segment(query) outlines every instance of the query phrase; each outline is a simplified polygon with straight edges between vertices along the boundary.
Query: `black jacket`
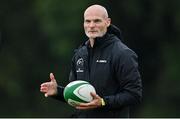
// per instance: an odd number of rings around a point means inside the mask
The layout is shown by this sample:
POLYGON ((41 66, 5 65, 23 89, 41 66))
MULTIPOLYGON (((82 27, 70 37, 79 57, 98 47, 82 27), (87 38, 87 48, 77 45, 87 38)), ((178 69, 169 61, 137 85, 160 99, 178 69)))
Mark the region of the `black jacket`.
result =
MULTIPOLYGON (((129 117, 129 107, 130 105, 139 103, 141 101, 142 93, 142 87, 140 74, 138 70, 137 56, 134 51, 130 49, 124 44, 120 41, 120 34, 119 30, 115 27, 111 25, 108 29, 108 32, 102 37, 96 38, 95 43, 93 48, 91 48, 88 41, 78 48, 75 53, 72 60, 72 68, 69 79, 70 81, 77 80, 84 80, 90 82, 95 88, 97 93, 100 97, 104 98, 106 105, 102 107, 96 109, 86 110, 77 110, 75 114, 76 117, 129 117)), ((59 99, 63 101, 62 97, 63 87, 58 88, 59 94, 59 99)))

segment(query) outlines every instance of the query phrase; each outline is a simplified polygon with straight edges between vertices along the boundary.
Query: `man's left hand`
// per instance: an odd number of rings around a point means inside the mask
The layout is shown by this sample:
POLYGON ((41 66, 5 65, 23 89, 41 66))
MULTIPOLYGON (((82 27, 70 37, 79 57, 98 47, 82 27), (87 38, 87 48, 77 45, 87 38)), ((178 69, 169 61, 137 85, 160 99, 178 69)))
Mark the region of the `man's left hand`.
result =
POLYGON ((101 105, 101 97, 94 93, 91 93, 91 94, 93 98, 93 100, 91 102, 87 103, 81 103, 75 107, 77 108, 75 109, 80 109, 84 110, 87 109, 91 109, 101 107, 102 103, 101 105))

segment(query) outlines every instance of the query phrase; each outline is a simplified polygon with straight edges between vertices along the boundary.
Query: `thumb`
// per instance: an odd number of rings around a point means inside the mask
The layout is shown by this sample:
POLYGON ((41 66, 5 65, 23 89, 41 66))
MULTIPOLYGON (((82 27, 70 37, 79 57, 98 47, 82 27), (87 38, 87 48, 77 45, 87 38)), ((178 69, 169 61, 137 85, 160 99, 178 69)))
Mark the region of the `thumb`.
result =
POLYGON ((51 81, 55 81, 55 77, 54 77, 53 73, 50 73, 50 79, 51 81))

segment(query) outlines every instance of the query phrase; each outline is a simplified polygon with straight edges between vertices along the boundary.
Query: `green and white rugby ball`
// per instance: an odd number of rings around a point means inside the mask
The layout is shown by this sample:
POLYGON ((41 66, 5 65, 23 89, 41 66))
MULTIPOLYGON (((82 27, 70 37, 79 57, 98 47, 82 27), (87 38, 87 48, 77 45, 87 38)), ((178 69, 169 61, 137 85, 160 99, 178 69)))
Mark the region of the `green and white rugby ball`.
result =
POLYGON ((68 84, 65 88, 63 94, 65 99, 68 103, 69 104, 72 106, 75 106, 80 103, 87 103, 93 100, 93 98, 90 93, 92 93, 90 92, 96 93, 95 89, 89 82, 80 80, 75 80, 77 81, 73 81, 68 84))

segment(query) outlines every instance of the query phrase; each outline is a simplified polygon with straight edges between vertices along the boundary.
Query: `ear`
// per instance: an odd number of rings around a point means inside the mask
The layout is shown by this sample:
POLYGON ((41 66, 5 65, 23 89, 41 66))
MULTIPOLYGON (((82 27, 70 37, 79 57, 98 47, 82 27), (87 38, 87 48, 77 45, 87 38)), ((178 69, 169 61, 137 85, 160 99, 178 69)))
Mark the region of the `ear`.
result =
POLYGON ((107 27, 109 27, 111 23, 111 18, 107 18, 106 23, 107 21, 107 27))

